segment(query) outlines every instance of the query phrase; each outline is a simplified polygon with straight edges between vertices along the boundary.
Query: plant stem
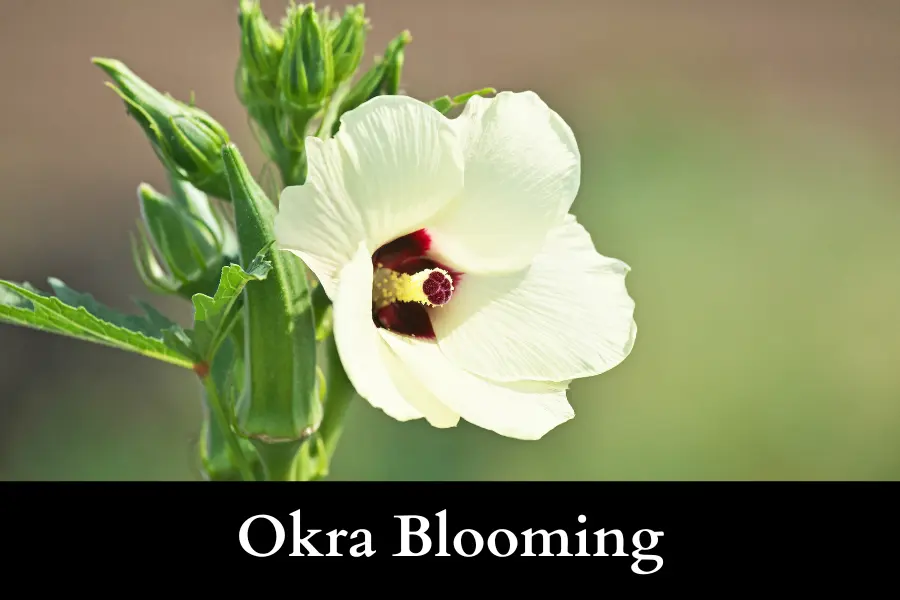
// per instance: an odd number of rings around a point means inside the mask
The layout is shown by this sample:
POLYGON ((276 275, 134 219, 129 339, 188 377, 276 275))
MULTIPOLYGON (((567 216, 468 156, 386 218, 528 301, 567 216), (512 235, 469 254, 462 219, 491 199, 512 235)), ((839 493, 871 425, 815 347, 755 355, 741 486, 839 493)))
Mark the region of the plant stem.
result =
POLYGON ((308 442, 298 461, 296 477, 302 481, 322 479, 328 475, 331 461, 341 436, 348 408, 356 393, 341 363, 333 335, 324 340, 327 365, 326 385, 327 395, 325 399, 323 420, 314 438, 308 442))
POLYGON ((209 407, 216 424, 224 434, 228 448, 230 461, 237 467, 244 481, 254 481, 255 477, 231 425, 231 421, 223 405, 215 383, 211 377, 207 375, 201 379, 205 390, 209 407))
POLYGON ((324 291, 324 287, 320 284, 312 291, 312 301, 316 332, 316 337, 318 341, 324 340, 331 335, 333 328, 332 314, 328 311, 331 309, 331 303, 324 291))
POLYGON ((306 440, 279 442, 269 442, 253 438, 252 442, 257 450, 264 468, 266 481, 295 481, 295 463, 300 449, 306 440))
POLYGON ((327 359, 327 387, 328 393, 325 404, 325 413, 319 432, 323 440, 327 454, 327 459, 330 464, 343 430, 346 413, 350 403, 355 396, 356 392, 342 365, 333 336, 329 336, 325 342, 327 359))

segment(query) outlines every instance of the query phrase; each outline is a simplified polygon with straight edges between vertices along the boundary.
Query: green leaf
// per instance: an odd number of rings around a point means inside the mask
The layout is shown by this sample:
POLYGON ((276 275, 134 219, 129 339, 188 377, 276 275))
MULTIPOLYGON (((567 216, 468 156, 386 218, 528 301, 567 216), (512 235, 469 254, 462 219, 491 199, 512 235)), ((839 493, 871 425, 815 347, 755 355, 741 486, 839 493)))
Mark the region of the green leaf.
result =
POLYGON ((453 103, 456 105, 460 105, 465 103, 471 98, 477 95, 480 96, 485 96, 491 94, 496 94, 496 89, 492 88, 484 88, 479 90, 466 93, 459 95, 453 98, 453 103))
POLYGON ((194 328, 190 333, 193 349, 205 361, 211 361, 222 342, 228 334, 240 313, 237 309, 241 295, 247 283, 265 279, 273 265, 264 258, 271 245, 269 243, 253 260, 246 271, 238 264, 229 264, 223 268, 218 287, 213 298, 200 292, 192 297, 195 312, 194 319, 194 328))
POLYGON ((122 314, 99 303, 89 294, 76 292, 57 279, 51 278, 49 282, 56 296, 46 294, 25 283, 21 285, 0 280, 0 322, 21 326, 132 352, 189 369, 196 363, 187 347, 180 347, 171 340, 179 340, 184 333, 179 326, 156 312, 146 316, 122 314))
POLYGON ((439 112, 442 114, 446 114, 453 106, 453 99, 449 96, 446 95, 431 101, 429 104, 439 112))
POLYGON ((264 259, 268 246, 251 263, 246 271, 237 263, 223 267, 217 290, 213 298, 198 292, 192 298, 195 311, 193 329, 186 330, 147 303, 136 301, 143 311, 143 315, 120 313, 98 302, 92 295, 75 291, 54 277, 48 280, 55 296, 44 293, 27 283, 17 284, 0 280, 0 321, 132 352, 189 369, 200 363, 209 364, 240 314, 236 309, 245 285, 251 281, 265 279, 272 265, 264 259))
POLYGON ((497 93, 494 88, 483 88, 483 89, 462 94, 452 97, 446 95, 432 100, 429 104, 442 114, 446 114, 450 110, 455 107, 466 104, 468 100, 477 95, 484 96, 497 93))

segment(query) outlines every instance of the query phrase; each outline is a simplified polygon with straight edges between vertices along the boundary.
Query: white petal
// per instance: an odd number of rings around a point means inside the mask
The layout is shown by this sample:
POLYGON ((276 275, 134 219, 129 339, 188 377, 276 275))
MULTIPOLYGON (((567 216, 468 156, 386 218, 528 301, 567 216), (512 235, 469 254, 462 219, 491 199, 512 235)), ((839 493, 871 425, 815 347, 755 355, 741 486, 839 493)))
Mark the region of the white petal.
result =
POLYGON ((275 230, 279 246, 300 256, 322 282, 329 297, 335 292, 337 271, 350 260, 360 241, 366 241, 370 256, 381 245, 421 228, 427 220, 459 193, 463 184, 463 157, 452 122, 427 104, 406 96, 379 96, 342 116, 342 124, 337 136, 323 141, 317 138, 307 138, 308 174, 305 185, 288 187, 282 192, 275 230))
POLYGON ((324 141, 317 138, 308 138, 306 144, 309 168, 306 184, 299 186, 290 186, 283 190, 274 224, 274 231, 278 246, 295 254, 306 263, 320 281, 329 298, 334 299, 340 270, 351 259, 359 244, 367 238, 359 211, 347 194, 344 185, 344 167, 339 144, 333 140, 324 141))
POLYGON ((451 266, 465 272, 496 272, 517 270, 528 264, 535 253, 539 251, 548 232, 563 221, 577 194, 580 184, 580 153, 570 127, 534 93, 501 92, 493 100, 475 96, 467 104, 463 113, 454 121, 465 153, 465 187, 463 193, 430 223, 428 228, 435 252, 451 266))
POLYGON ((501 384, 482 379, 457 367, 444 356, 435 344, 381 330, 381 335, 407 368, 442 402, 461 415, 466 421, 504 436, 524 440, 537 440, 562 423, 574 417, 574 412, 566 397, 567 382, 555 384, 532 382, 501 384))
POLYGON ((424 417, 435 427, 451 427, 457 424, 459 416, 445 406, 408 374, 403 365, 391 351, 378 333, 371 314, 371 294, 373 279, 371 259, 365 244, 361 243, 354 257, 340 272, 340 282, 334 304, 334 334, 338 352, 348 377, 360 396, 395 419, 403 421, 424 417))
POLYGON ((626 276, 631 268, 621 261, 597 254, 588 232, 569 214, 564 223, 550 233, 545 246, 528 269, 518 273, 498 276, 468 275, 459 283, 450 302, 442 307, 431 310, 432 322, 441 349, 457 366, 497 381, 537 380, 560 381, 600 374, 620 364, 631 352, 637 330, 633 316, 635 305, 626 288, 626 276))

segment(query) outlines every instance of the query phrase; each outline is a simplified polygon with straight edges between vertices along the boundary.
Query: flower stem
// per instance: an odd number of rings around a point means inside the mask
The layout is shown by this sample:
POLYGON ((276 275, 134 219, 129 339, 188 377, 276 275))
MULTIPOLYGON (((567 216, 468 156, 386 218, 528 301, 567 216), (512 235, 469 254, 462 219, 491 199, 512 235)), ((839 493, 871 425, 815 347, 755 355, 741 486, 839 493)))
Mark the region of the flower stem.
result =
POLYGON ((207 401, 216 426, 223 432, 228 448, 229 458, 239 471, 243 480, 248 481, 254 481, 255 477, 231 425, 231 421, 222 403, 221 398, 212 377, 208 375, 201 378, 206 394, 207 401))
POLYGON ((300 481, 319 480, 328 475, 331 461, 343 431, 347 410, 356 393, 341 363, 333 336, 329 336, 323 341, 327 364, 326 387, 327 393, 324 403, 324 416, 321 424, 313 439, 308 442, 298 461, 296 477, 300 481))
POLYGON ((325 342, 328 365, 328 373, 327 377, 328 395, 325 402, 325 414, 319 430, 327 453, 327 459, 329 463, 334 454, 343 429, 345 418, 349 405, 356 393, 342 365, 333 336, 329 336, 325 342))
POLYGON ((270 442, 253 438, 252 442, 257 450, 264 468, 266 481, 295 481, 295 463, 300 449, 303 445, 305 440, 281 442, 270 442))

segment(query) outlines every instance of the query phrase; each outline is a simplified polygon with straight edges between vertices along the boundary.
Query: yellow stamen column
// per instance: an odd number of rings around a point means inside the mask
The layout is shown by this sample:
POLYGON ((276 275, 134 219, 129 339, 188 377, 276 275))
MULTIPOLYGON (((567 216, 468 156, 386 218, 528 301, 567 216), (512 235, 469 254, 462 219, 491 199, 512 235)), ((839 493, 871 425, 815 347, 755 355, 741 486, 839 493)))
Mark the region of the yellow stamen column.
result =
POLYGON ((374 275, 372 298, 377 310, 396 302, 416 302, 430 307, 441 306, 449 300, 454 290, 452 279, 446 271, 439 268, 422 270, 414 274, 399 273, 379 265, 374 275))

